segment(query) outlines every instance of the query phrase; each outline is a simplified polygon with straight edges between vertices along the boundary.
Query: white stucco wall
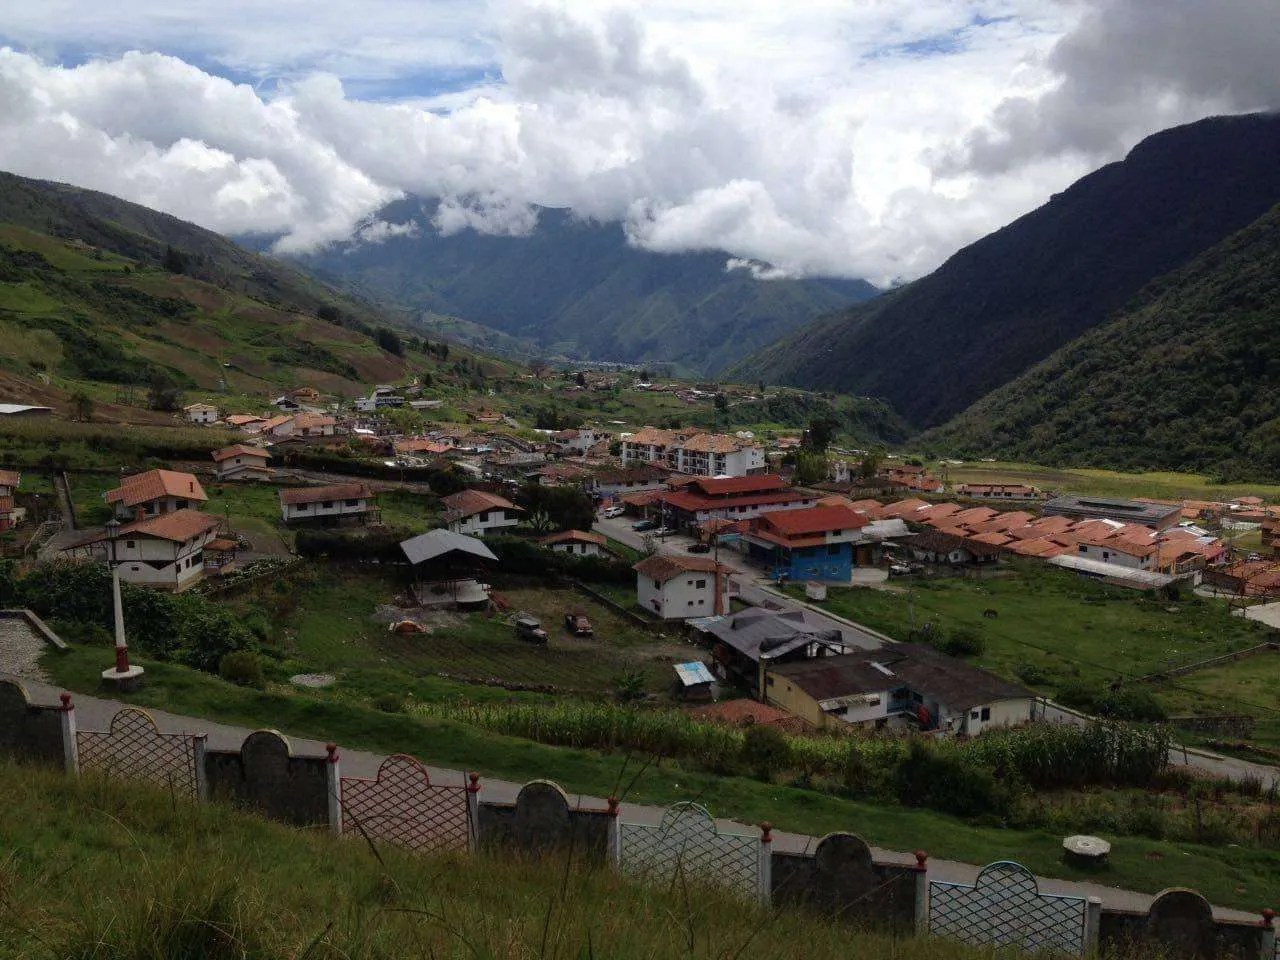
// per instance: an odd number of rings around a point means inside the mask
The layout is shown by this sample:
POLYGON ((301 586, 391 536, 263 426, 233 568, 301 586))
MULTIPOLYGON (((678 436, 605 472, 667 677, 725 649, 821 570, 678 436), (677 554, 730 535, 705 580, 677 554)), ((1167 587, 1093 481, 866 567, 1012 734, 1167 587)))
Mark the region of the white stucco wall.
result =
POLYGON ((494 509, 484 513, 470 516, 449 524, 448 529, 456 533, 474 535, 483 537, 488 531, 514 527, 519 523, 519 516, 513 512, 509 513, 502 509, 494 509))

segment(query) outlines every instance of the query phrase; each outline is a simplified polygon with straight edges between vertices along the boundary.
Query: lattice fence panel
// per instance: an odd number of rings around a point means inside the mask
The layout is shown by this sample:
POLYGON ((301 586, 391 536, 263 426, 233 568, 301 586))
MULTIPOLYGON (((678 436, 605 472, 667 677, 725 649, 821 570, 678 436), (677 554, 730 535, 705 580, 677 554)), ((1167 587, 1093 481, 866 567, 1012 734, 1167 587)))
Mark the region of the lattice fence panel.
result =
POLYGON ((466 787, 432 785, 426 769, 416 758, 406 755, 395 755, 384 759, 374 779, 342 777, 341 782, 341 798, 343 813, 343 833, 360 835, 362 829, 370 837, 418 851, 465 850, 468 846, 471 825, 466 787))
POLYGON ((1080 898, 1041 894, 1034 876, 1018 863, 1002 862, 989 865, 981 871, 974 886, 933 881, 929 885, 929 925, 931 934, 974 944, 1017 947, 1028 952, 1045 951, 1081 956, 1085 949, 1086 900, 1080 898))
POLYGON ((108 732, 77 731, 76 740, 80 770, 88 772, 99 772, 114 776, 142 779, 170 787, 175 793, 196 798, 198 788, 196 761, 196 735, 161 733, 150 713, 136 708, 126 707, 114 714, 108 732))
POLYGON ((669 808, 659 825, 620 822, 620 865, 623 872, 654 882, 670 882, 682 876, 692 882, 705 882, 726 886, 746 897, 756 897, 759 881, 759 839, 754 836, 719 832, 713 819, 703 807, 691 803, 680 803, 669 808))

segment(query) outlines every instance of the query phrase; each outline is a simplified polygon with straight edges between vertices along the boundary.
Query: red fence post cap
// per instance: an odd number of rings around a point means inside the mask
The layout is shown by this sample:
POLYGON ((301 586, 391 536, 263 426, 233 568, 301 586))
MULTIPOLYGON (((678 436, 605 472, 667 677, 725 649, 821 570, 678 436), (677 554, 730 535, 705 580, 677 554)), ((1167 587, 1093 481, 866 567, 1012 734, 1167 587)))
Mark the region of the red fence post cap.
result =
POLYGON ((1261 913, 1263 920, 1263 925, 1266 927, 1272 927, 1276 915, 1276 911, 1270 908, 1266 908, 1261 911, 1261 913))
POLYGON ((616 817, 619 815, 620 801, 616 796, 611 796, 607 798, 608 810, 609 815, 616 817))
POLYGON ((772 831, 773 825, 769 821, 764 821, 759 824, 761 831, 761 843, 771 843, 772 839, 772 831))
POLYGON ((928 854, 923 850, 915 850, 914 854, 916 861, 916 869, 923 872, 923 871, 927 870, 927 864, 928 854))
POLYGON ((478 793, 480 789, 479 782, 479 774, 475 772, 471 772, 469 775, 469 784, 466 791, 473 793, 478 793))
POLYGON ((338 748, 335 743, 330 742, 326 744, 326 751, 329 763, 335 763, 339 760, 338 748))
POLYGON ((61 708, 64 711, 69 711, 73 709, 72 702, 72 695, 68 692, 64 692, 60 694, 61 708))

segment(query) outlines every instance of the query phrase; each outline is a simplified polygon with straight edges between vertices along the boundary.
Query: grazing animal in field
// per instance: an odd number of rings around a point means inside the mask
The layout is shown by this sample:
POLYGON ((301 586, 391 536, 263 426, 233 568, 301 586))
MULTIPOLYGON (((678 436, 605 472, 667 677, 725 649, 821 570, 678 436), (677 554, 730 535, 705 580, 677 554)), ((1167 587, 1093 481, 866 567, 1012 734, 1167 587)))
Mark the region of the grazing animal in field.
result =
POLYGON ((983 617, 987 619, 998 619, 998 611, 993 608, 988 608, 983 611, 983 617))

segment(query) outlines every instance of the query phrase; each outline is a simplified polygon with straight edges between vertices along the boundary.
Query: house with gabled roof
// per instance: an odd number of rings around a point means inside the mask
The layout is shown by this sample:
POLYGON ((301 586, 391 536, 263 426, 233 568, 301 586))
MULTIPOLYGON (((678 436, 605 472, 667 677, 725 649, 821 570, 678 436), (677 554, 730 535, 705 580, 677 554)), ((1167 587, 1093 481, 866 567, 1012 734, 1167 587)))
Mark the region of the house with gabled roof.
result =
POLYGON ((263 480, 270 479, 272 472, 268 466, 270 455, 265 449, 244 444, 234 444, 212 452, 215 474, 217 480, 263 480))
POLYGON ((183 410, 185 418, 191 423, 212 424, 219 419, 219 411, 217 406, 202 402, 198 402, 184 406, 183 410))
POLYGON ((209 499, 195 475, 184 472, 158 469, 125 477, 119 487, 104 494, 105 501, 113 507, 114 515, 122 521, 137 519, 197 507, 209 499))
POLYGON ((113 564, 122 581, 175 591, 184 590, 201 580, 215 557, 234 553, 238 545, 234 539, 219 537, 220 518, 189 508, 148 516, 120 526, 113 535, 110 529, 99 531, 65 548, 63 552, 100 554, 113 564))
POLYGON ((685 619, 724 614, 729 609, 729 567, 710 558, 672 554, 655 554, 635 564, 633 568, 637 574, 637 604, 662 619, 685 619))
POLYGON ((742 537, 749 557, 765 565, 771 577, 799 581, 823 581, 849 583, 855 561, 867 566, 874 562, 872 541, 861 534, 870 521, 866 515, 840 505, 829 505, 771 512, 751 519, 742 537))
POLYGON ((607 540, 605 536, 591 531, 567 530, 544 537, 538 541, 541 545, 555 552, 565 553, 576 556, 600 556, 608 553, 607 540))
POLYGON ((282 489, 279 493, 282 517, 286 524, 315 523, 326 526, 335 526, 347 523, 367 523, 376 519, 377 514, 374 494, 368 485, 361 481, 319 486, 282 489))
POLYGON ((442 518, 447 529, 456 533, 484 536, 490 531, 508 529, 518 525, 525 510, 497 494, 475 489, 466 489, 441 499, 445 509, 442 518))

